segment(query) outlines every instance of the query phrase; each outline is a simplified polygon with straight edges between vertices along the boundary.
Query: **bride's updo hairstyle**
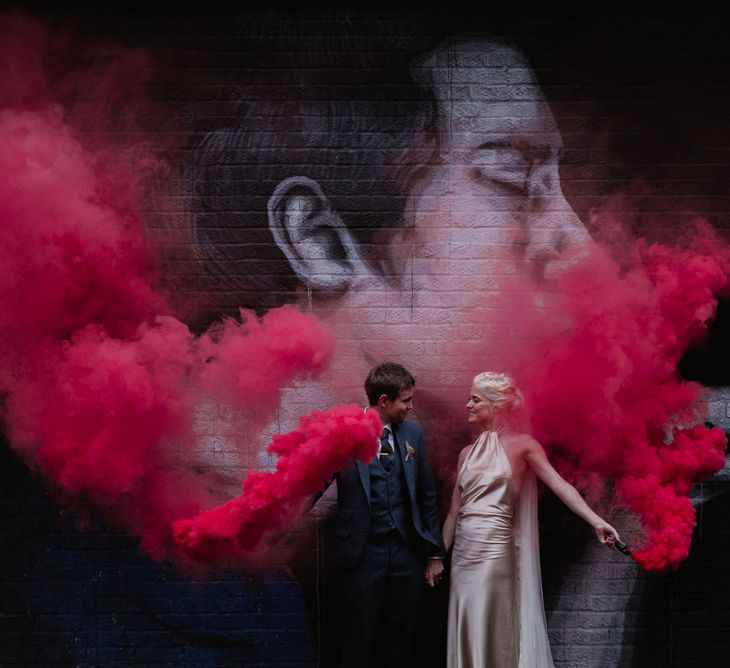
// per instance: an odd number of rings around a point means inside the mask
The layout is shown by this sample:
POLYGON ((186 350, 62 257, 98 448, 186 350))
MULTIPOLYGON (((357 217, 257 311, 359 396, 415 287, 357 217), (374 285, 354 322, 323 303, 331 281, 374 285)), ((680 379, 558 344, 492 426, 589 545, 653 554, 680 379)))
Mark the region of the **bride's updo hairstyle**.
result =
POLYGON ((522 406, 523 402, 522 394, 511 377, 506 374, 494 372, 483 372, 474 377, 473 383, 485 399, 489 400, 497 409, 512 412, 519 410, 522 406))

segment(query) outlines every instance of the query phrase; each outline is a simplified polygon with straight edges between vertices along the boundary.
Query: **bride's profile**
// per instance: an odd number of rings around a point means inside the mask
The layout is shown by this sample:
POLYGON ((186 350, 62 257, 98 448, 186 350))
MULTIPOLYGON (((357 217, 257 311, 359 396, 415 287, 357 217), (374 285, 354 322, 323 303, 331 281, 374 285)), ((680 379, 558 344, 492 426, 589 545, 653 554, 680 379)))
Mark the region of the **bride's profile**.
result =
POLYGON ((522 406, 522 395, 510 375, 485 371, 474 378, 468 403, 469 421, 480 427, 481 433, 474 443, 464 448, 459 455, 456 481, 448 514, 443 527, 443 538, 447 551, 453 547, 448 620, 448 668, 550 668, 553 664, 546 629, 540 578, 536 482, 538 478, 574 512, 592 526, 599 541, 610 547, 620 539, 615 529, 591 509, 575 488, 560 476, 550 463, 541 445, 529 435, 517 430, 517 417, 522 406))

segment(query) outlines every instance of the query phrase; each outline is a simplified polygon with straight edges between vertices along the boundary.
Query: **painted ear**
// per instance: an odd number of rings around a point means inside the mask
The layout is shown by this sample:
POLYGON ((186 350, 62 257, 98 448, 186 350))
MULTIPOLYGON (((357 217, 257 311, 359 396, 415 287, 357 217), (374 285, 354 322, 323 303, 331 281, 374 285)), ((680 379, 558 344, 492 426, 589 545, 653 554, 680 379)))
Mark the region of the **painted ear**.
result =
POLYGON ((276 243, 287 258, 296 274, 304 284, 325 292, 341 291, 347 288, 354 279, 359 256, 356 242, 338 214, 332 210, 329 200, 317 182, 305 176, 295 176, 284 180, 276 187, 267 204, 269 227, 276 243))

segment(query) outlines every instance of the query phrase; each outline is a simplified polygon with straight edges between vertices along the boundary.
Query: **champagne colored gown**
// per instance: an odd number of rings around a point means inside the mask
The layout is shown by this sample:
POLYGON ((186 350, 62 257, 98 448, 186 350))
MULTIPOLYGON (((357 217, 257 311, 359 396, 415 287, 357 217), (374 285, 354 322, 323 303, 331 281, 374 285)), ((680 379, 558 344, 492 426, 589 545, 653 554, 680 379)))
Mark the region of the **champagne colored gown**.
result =
POLYGON ((457 479, 461 492, 461 501, 452 556, 448 627, 448 668, 552 668, 553 664, 546 632, 539 567, 539 545, 537 541, 536 486, 534 475, 527 473, 518 500, 514 487, 509 461, 500 443, 498 432, 489 431, 481 434, 465 459, 457 479))

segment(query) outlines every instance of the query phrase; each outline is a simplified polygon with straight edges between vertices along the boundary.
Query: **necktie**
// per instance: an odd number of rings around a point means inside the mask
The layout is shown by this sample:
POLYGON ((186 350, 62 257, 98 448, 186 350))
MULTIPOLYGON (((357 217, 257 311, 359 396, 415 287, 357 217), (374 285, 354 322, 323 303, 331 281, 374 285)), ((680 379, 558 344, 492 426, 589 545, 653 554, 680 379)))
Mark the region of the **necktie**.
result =
POLYGON ((383 467, 386 471, 391 471, 393 464, 393 449, 389 441, 389 431, 386 427, 382 433, 380 439, 381 446, 380 451, 380 460, 383 467))

